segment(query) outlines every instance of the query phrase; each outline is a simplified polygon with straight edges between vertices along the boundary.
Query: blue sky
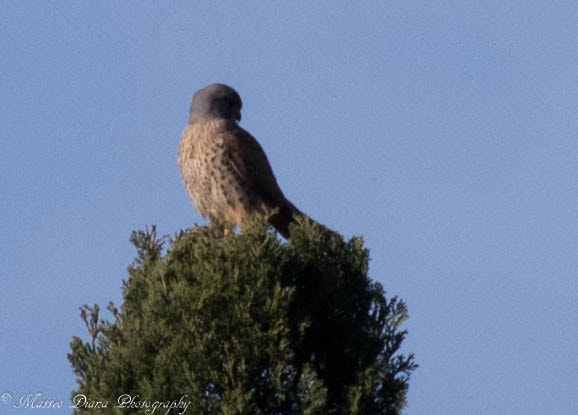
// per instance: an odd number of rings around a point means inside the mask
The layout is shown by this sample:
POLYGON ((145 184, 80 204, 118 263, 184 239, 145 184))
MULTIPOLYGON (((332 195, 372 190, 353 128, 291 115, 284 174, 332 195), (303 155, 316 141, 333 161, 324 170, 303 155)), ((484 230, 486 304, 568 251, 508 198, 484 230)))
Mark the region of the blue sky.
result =
MULTIPOLYGON (((576 414, 578 410, 578 4, 570 1, 415 2, 296 2, 276 5, 257 2, 131 2, 13 1, 0 4, 0 185, 4 196, 0 202, 0 392, 19 396, 40 391, 44 397, 65 401, 76 384, 66 356, 71 335, 86 335, 77 308, 83 304, 121 302, 121 283, 136 252, 128 240, 131 231, 155 223, 160 233, 172 233, 202 220, 190 205, 176 167, 176 150, 193 92, 211 82, 226 82, 238 90, 244 101, 242 125, 262 143, 285 194, 303 211, 347 236, 363 235, 371 252, 371 276, 408 303, 410 314, 405 352, 413 351, 420 366, 411 380, 406 414, 576 414)), ((29 412, 0 402, 0 413, 29 412)))

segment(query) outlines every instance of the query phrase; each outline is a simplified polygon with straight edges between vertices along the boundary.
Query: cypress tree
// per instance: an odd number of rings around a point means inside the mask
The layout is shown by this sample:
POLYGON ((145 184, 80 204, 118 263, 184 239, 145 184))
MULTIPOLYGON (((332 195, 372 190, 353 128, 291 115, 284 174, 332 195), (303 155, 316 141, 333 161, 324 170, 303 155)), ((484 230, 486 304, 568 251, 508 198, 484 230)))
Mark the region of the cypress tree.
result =
MULTIPOLYGON (((412 354, 402 355, 399 349, 407 333, 399 328, 407 316, 406 305, 396 297, 387 298, 382 286, 368 277, 369 254, 360 237, 345 240, 338 235, 306 220, 293 226, 290 240, 284 243, 266 226, 261 218, 257 218, 240 233, 225 235, 218 226, 194 227, 171 238, 158 238, 155 230, 134 232, 131 239, 137 249, 137 257, 128 270, 128 278, 123 285, 123 303, 120 310, 110 303, 111 320, 100 319, 98 306, 81 308, 81 316, 87 325, 89 336, 87 342, 73 336, 69 356, 79 387, 71 394, 78 407, 75 411, 107 414, 148 413, 166 413, 170 402, 189 402, 185 413, 235 415, 312 414, 399 414, 404 404, 410 374, 416 367, 412 354), (149 407, 117 407, 121 398, 136 397, 134 402, 148 401, 149 407)), ((168 413, 183 413, 182 405, 168 413)))

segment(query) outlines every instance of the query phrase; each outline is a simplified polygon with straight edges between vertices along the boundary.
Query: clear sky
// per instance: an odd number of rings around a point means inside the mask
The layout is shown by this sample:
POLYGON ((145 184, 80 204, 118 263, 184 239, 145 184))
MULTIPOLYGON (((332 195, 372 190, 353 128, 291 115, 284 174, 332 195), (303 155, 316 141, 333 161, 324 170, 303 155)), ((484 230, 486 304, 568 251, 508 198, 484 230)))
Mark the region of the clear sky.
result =
MULTIPOLYGON (((345 235, 363 235, 371 252, 371 276, 408 303, 410 314, 405 352, 414 352, 420 367, 411 379, 406 414, 577 414, 578 402, 578 4, 574 1, 450 1, 300 2, 16 1, 0 2, 0 348, 0 394, 43 393, 44 398, 67 400, 76 383, 66 356, 71 335, 87 336, 77 308, 83 304, 121 302, 121 285, 136 251, 128 241, 131 231, 155 223, 162 235, 203 221, 190 205, 176 167, 176 150, 194 90, 213 82, 225 82, 238 90, 244 101, 242 125, 262 143, 285 194, 302 210, 345 235)), ((0 402, 0 413, 20 414, 32 411, 18 410, 0 402)))

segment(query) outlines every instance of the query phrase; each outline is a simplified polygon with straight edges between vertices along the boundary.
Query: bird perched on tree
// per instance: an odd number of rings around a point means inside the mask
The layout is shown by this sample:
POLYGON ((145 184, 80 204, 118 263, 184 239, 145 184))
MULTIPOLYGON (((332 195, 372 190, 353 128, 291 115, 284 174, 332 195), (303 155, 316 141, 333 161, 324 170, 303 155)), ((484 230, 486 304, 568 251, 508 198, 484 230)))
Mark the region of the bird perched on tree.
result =
POLYGON ((215 83, 197 91, 193 97, 187 124, 180 141, 178 152, 178 163, 181 175, 188 193, 196 209, 210 220, 225 226, 225 231, 237 225, 243 225, 254 213, 269 214, 268 221, 284 238, 289 238, 289 224, 294 221, 295 217, 302 214, 284 195, 280 188, 264 151, 255 138, 237 124, 241 119, 242 102, 238 93, 232 88, 223 84, 215 83))

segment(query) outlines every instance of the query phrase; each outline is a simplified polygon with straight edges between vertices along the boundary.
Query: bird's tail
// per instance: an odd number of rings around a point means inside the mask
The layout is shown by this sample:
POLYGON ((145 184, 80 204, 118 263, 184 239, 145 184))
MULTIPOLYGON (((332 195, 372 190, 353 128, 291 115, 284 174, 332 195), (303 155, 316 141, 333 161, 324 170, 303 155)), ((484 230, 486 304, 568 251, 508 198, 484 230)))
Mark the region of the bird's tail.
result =
POLYGON ((289 201, 285 199, 285 202, 275 209, 268 219, 268 223, 272 226, 286 239, 290 239, 290 225, 298 222, 297 219, 306 219, 324 228, 327 228, 320 224, 302 212, 289 201))

